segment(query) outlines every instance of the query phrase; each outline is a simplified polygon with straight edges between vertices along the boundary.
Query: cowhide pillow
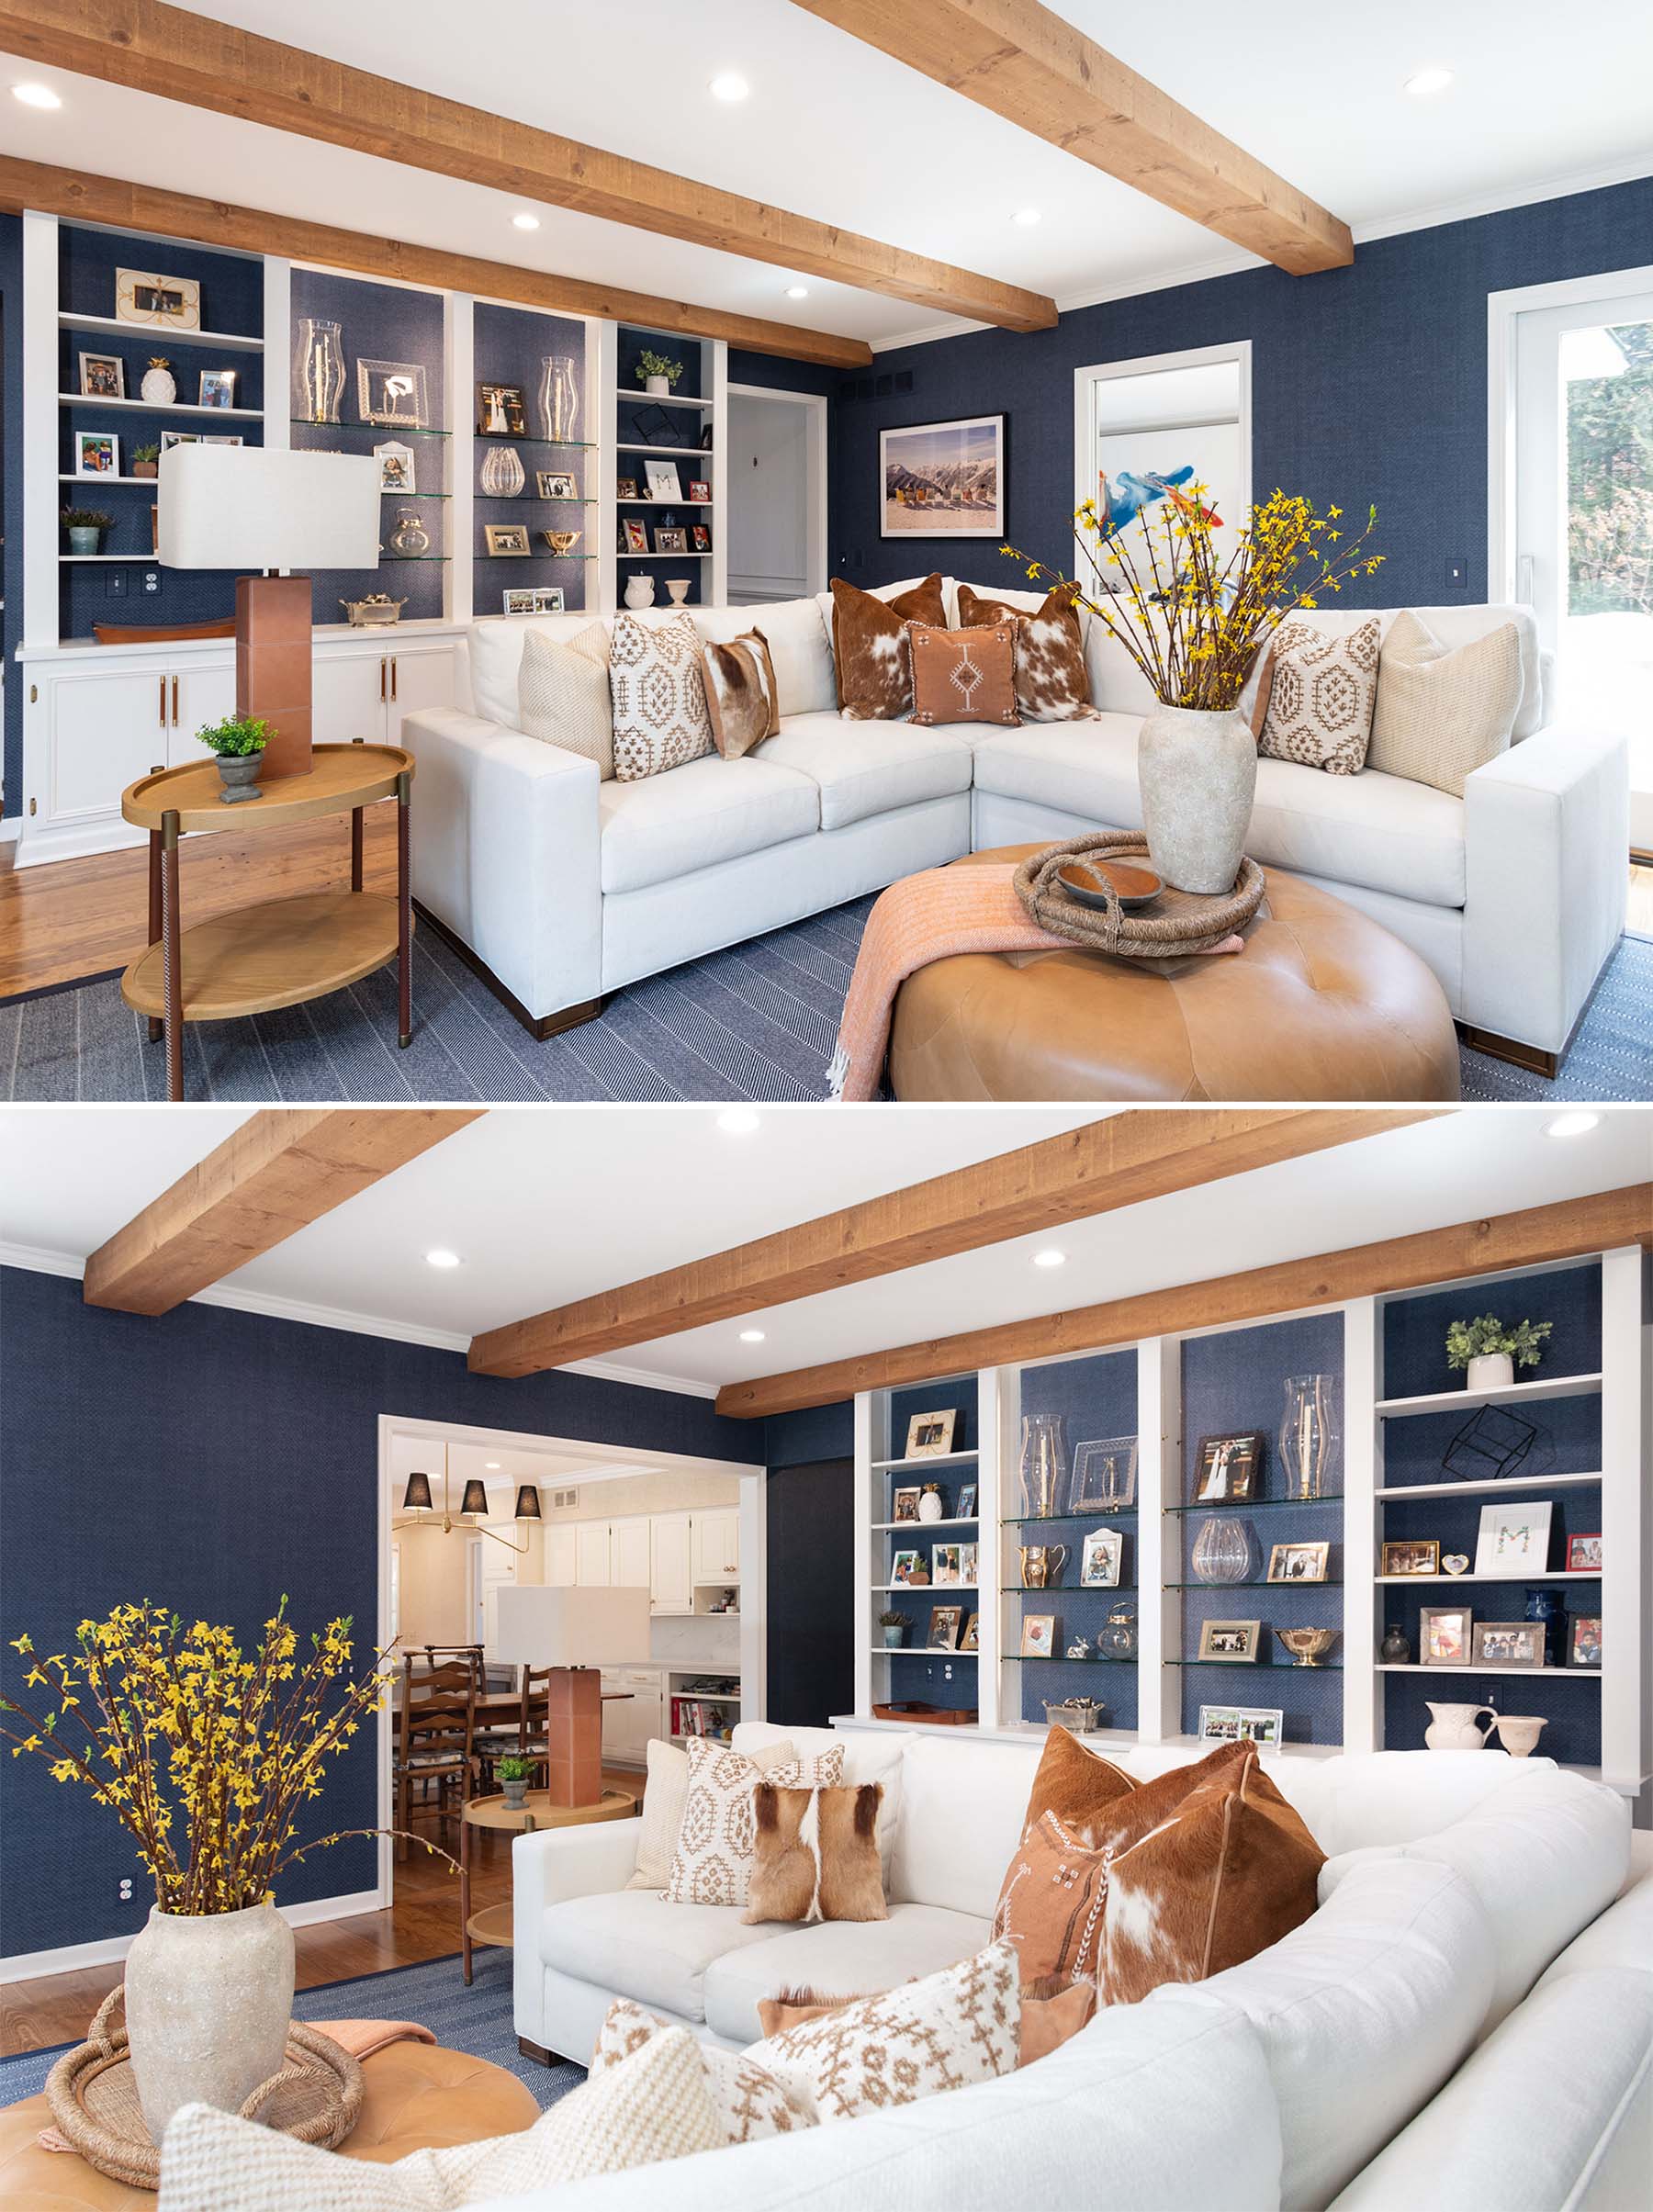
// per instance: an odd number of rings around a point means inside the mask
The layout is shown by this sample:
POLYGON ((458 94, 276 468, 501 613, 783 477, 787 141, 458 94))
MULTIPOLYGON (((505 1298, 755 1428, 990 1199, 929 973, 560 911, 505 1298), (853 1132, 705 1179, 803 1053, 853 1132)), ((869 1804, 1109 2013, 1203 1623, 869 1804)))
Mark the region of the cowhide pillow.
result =
POLYGON ((746 1922, 870 1921, 888 1918, 876 1833, 883 1785, 875 1783, 811 1791, 759 1782, 754 1787, 755 1846, 746 1922))
POLYGON ((689 1787, 665 1894, 666 1903, 746 1906, 755 1847, 754 1790, 761 1780, 804 1789, 837 1786, 841 1780, 845 1746, 835 1744, 812 1758, 800 1758, 763 1772, 749 1757, 713 1739, 694 1738, 688 1743, 689 1787))
POLYGON ((1008 622, 965 630, 938 629, 916 622, 908 626, 913 683, 913 722, 923 725, 975 722, 1019 727, 1014 680, 1015 630, 1008 622))
POLYGON ((936 572, 889 601, 860 589, 835 577, 832 580, 834 657, 840 714, 849 719, 897 719, 909 713, 913 704, 911 666, 906 624, 915 621, 945 630, 947 619, 940 573, 936 572))
POLYGON ((1023 1827, 1030 1827, 1046 1810, 1053 1811, 1066 1825, 1082 1828, 1120 1798, 1131 1795, 1139 1786, 1122 1768, 1098 1752, 1089 1748, 1068 1729, 1054 1728, 1049 1732, 1032 1785, 1023 1827))
POLYGON ((963 583, 959 587, 959 618, 961 628, 1009 620, 1016 631, 1015 676, 1017 702, 1023 719, 1039 723, 1096 718, 1096 709, 1092 705, 1077 603, 1078 583, 1071 582, 1053 587, 1037 610, 1030 612, 978 593, 963 583))
POLYGON ((703 657, 706 702, 716 749, 725 759, 737 758, 777 732, 780 726, 775 670, 766 636, 756 628, 729 642, 707 645, 703 657))
POLYGON ((1271 658, 1272 680, 1259 749, 1262 756, 1296 762, 1341 775, 1358 774, 1364 767, 1371 736, 1380 655, 1381 623, 1377 615, 1345 634, 1331 637, 1298 617, 1288 619, 1274 635, 1271 658))

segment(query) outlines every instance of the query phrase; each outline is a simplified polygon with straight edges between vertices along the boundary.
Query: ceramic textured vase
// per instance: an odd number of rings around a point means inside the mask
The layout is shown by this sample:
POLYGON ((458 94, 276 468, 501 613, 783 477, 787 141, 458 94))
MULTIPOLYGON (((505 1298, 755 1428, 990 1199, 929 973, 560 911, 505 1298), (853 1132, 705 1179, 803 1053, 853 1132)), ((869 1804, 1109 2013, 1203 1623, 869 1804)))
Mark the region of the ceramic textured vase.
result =
POLYGON ((680 606, 686 602, 690 586, 690 579, 684 578, 667 579, 667 589, 671 604, 680 606))
POLYGON ((1536 1716, 1500 1715, 1495 1724, 1495 1730, 1504 1748, 1512 1757, 1524 1757, 1531 1756, 1546 1724, 1546 1719, 1536 1716))
POLYGON ((305 317, 296 323, 291 369, 291 408, 293 416, 301 422, 337 423, 346 373, 340 324, 334 320, 305 317))
POLYGON ((153 357, 141 382, 140 395, 144 401, 152 406, 170 406, 176 401, 177 387, 167 361, 162 357, 153 357))
POLYGON ((633 573, 627 581, 624 596, 626 606, 635 610, 649 607, 654 603, 655 589, 653 578, 644 573, 633 573))
POLYGON ((283 2067, 295 1982, 295 1948, 292 1931, 267 1900, 259 1905, 218 1915, 174 1915, 155 1907, 129 1949, 125 1967, 125 2009, 133 2076, 145 2122, 158 2145, 169 2118, 181 2105, 197 2101, 236 2113, 253 2092, 283 2067))
POLYGON ((1199 1582, 1211 1585, 1236 1584, 1247 1580, 1252 1566, 1251 1540, 1246 1525, 1240 1521, 1214 1515, 1205 1522, 1194 1543, 1189 1560, 1195 1577, 1199 1582))
POLYGON ((480 473, 480 489, 489 496, 498 498, 514 498, 523 490, 526 478, 523 464, 514 446, 506 444, 492 448, 486 456, 480 473))
POLYGON ((1506 1353, 1488 1353, 1470 1358, 1467 1365, 1465 1382, 1467 1390, 1476 1391, 1510 1386, 1514 1380, 1512 1355, 1506 1353))
POLYGON ((1389 1624, 1379 1649, 1379 1657, 1386 1664, 1409 1664, 1411 1657, 1411 1645, 1398 1624, 1389 1624))
POLYGON ((931 1484, 925 1486, 918 1502, 917 1514, 920 1521, 936 1522, 941 1521, 944 1516, 943 1501, 937 1485, 931 1484))
POLYGON ((1477 1750, 1483 1747, 1496 1716, 1490 1708, 1467 1703, 1424 1701, 1433 1720, 1425 1731, 1425 1744, 1430 1750, 1477 1750), (1486 1727, 1480 1725, 1484 1717, 1486 1727))
POLYGON ((1234 710, 1201 711, 1160 704, 1142 722, 1138 743, 1138 774, 1150 859, 1169 885, 1191 893, 1219 894, 1231 891, 1238 875, 1250 825, 1257 770, 1257 746, 1244 719, 1234 710))
POLYGON ((98 552, 102 534, 101 525, 73 525, 68 527, 67 533, 72 553, 82 556, 94 556, 98 552))

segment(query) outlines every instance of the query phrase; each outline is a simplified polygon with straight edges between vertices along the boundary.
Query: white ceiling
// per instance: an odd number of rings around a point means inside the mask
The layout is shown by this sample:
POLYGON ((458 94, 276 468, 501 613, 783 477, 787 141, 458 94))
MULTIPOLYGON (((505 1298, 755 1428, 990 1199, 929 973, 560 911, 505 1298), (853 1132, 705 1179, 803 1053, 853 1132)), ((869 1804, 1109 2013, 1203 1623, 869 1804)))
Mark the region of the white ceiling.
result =
MULTIPOLYGON (((366 1326, 462 1343, 474 1332, 609 1287, 1082 1124, 1094 1113, 1050 1108, 905 1107, 885 1115, 807 1106, 764 1109, 756 1133, 737 1139, 717 1129, 715 1108, 499 1108, 228 1278, 221 1294, 259 1307, 322 1308, 366 1326), (441 1244, 461 1254, 460 1269, 433 1271, 422 1255, 441 1244)), ((624 1369, 697 1389, 953 1331, 1108 1299, 1646 1180, 1653 1171, 1653 1110, 1609 1108, 1590 1134, 1563 1143, 1545 1136, 1546 1109, 1477 1108, 1072 1225, 615 1353, 624 1369), (1053 1242, 1069 1255, 1060 1271, 1035 1269, 1032 1252, 1053 1242), (740 1343, 743 1326, 762 1327, 761 1344, 740 1343)), ((0 1109, 0 1237, 77 1263, 245 1117, 238 1108, 81 1107, 0 1109)))
MULTIPOLYGON (((782 0, 626 0, 624 7, 571 0, 514 9, 461 38, 448 0, 405 0, 387 17, 320 0, 219 0, 194 11, 1074 303, 1246 260, 1221 240, 782 0), (712 101, 706 82, 725 67, 748 77, 753 96, 736 107, 712 101), (1044 219, 1029 230, 1010 219, 1031 205, 1044 219)), ((1549 0, 1398 0, 1276 23, 1214 0, 1157 9, 1066 0, 1059 12, 1355 227, 1358 235, 1525 198, 1568 182, 1653 171, 1653 11, 1641 0, 1594 0, 1585 67, 1577 16, 1549 0), (1401 83, 1425 62, 1452 67, 1456 82, 1434 100, 1409 98, 1401 83)), ((5 104, 7 152, 365 230, 883 342, 948 327, 939 314, 811 277, 806 302, 782 298, 794 273, 546 207, 535 234, 512 229, 514 197, 144 95, 0 58, 0 82, 45 75, 65 98, 57 114, 5 104)))

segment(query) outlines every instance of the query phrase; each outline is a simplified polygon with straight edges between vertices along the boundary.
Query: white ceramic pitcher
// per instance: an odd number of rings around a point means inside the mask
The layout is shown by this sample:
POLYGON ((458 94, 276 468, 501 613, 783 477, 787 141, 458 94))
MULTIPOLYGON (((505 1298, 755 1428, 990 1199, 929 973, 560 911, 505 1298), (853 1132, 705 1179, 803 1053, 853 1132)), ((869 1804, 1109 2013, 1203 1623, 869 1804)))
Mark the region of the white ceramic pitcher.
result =
POLYGON ((1491 1708, 1467 1703, 1425 1702, 1433 1719, 1425 1733, 1425 1744, 1431 1750, 1476 1750, 1483 1747, 1496 1717, 1491 1708), (1480 1725, 1484 1716, 1487 1726, 1480 1725))

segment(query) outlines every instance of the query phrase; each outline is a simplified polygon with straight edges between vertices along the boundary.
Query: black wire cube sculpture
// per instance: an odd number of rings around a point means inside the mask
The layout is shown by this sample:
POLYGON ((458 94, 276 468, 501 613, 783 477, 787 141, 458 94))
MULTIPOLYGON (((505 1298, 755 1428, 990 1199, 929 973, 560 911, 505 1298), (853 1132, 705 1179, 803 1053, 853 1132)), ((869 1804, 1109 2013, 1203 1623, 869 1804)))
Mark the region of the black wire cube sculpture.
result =
POLYGON ((1542 1432, 1538 1426, 1496 1405, 1481 1406, 1456 1433, 1443 1457, 1443 1467, 1456 1478, 1467 1481, 1508 1478, 1525 1462, 1542 1432))

